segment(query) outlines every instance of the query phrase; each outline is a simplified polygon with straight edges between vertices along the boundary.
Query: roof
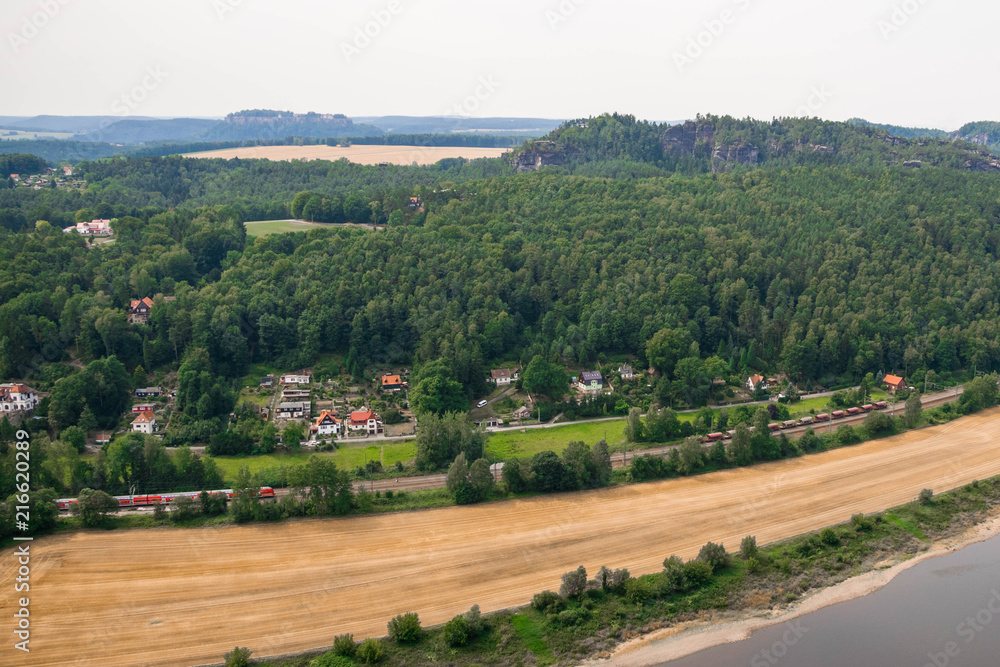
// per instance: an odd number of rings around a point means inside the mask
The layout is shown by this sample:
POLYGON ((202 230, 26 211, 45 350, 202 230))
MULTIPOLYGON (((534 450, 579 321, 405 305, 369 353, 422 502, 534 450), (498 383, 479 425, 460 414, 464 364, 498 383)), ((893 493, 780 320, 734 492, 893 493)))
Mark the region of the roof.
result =
POLYGON ((333 412, 324 410, 316 419, 314 423, 318 426, 322 424, 327 418, 331 419, 333 423, 339 424, 340 420, 337 418, 333 412))
POLYGON ((884 383, 896 385, 901 384, 904 382, 903 378, 898 376, 892 375, 886 375, 883 380, 884 383))
POLYGON ((598 371, 587 371, 582 373, 582 379, 587 382, 597 380, 602 380, 602 374, 598 371))
POLYGON ((750 377, 749 379, 751 383, 755 385, 760 383, 760 382, 764 380, 764 377, 756 374, 751 376, 750 377))
POLYGON ((351 421, 354 423, 362 423, 376 418, 375 414, 371 409, 366 411, 351 412, 351 421))
POLYGON ((308 404, 304 402, 283 402, 278 405, 276 409, 282 410, 280 409, 300 410, 305 408, 308 404))
POLYGON ((397 385, 402 384, 401 376, 397 375, 383 375, 382 378, 382 386, 391 385, 397 385))
POLYGON ((139 413, 135 420, 133 420, 132 424, 139 423, 150 423, 155 422, 155 416, 150 412, 144 412, 139 413))
POLYGON ((154 302, 148 296, 140 300, 135 300, 131 301, 131 307, 134 311, 140 304, 145 304, 148 308, 152 308, 154 302))
POLYGON ((162 393, 162 387, 147 387, 145 388, 140 388, 135 391, 150 393, 162 393))
POLYGON ((512 378, 512 372, 508 369, 495 369, 491 371, 492 380, 512 378))

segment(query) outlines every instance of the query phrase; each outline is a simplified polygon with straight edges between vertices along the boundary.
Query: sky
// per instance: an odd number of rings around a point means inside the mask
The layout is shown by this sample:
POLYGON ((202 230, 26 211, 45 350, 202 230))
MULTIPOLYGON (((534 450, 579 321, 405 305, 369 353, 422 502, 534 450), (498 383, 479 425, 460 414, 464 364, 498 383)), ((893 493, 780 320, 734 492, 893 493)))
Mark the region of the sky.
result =
POLYGON ((120 115, 216 117, 242 109, 261 108, 346 114, 350 116, 407 115, 513 116, 570 119, 618 111, 650 120, 682 120, 703 113, 761 118, 809 115, 838 121, 858 116, 876 122, 951 130, 973 120, 1000 120, 1000 93, 995 82, 1000 58, 994 37, 1000 21, 1000 1, 987 0, 726 0, 641 2, 632 0, 128 0, 4 0, 0 9, 0 115, 120 115))

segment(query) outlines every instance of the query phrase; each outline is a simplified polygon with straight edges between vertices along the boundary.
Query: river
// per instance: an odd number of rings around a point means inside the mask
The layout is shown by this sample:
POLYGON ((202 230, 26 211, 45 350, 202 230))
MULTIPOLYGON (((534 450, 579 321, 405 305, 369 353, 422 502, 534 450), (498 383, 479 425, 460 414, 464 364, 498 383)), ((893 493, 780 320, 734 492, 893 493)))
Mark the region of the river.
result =
POLYGON ((1000 667, 1000 537, 930 560, 901 573, 882 589, 868 596, 822 609, 785 623, 760 630, 746 640, 713 648, 667 663, 662 667, 724 667, 746 665, 753 667, 942 667, 1000 667))

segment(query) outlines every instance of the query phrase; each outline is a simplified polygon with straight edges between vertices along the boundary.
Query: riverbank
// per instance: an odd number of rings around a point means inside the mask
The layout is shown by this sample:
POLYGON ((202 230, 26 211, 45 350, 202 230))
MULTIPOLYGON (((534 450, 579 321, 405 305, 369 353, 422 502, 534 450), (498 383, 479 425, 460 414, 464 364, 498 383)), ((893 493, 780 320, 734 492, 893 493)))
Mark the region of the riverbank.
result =
POLYGON ((875 569, 815 592, 784 610, 744 610, 736 612, 722 612, 706 620, 697 620, 679 624, 629 641, 619 646, 609 658, 589 661, 584 664, 594 667, 650 667, 676 660, 713 647, 745 640, 755 632, 767 627, 789 622, 821 609, 869 595, 881 589, 903 572, 921 563, 1000 536, 1000 510, 995 510, 990 518, 965 530, 958 537, 944 537, 934 543, 924 552, 916 556, 902 555, 891 566, 885 563, 875 569))

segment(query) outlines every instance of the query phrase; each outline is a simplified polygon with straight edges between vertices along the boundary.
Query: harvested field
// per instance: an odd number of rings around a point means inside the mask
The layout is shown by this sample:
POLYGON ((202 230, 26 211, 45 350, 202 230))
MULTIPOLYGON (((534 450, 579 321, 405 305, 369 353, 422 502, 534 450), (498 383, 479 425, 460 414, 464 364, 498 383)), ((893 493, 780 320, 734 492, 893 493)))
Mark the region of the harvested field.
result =
MULTIPOLYGON (((912 500, 925 486, 938 492, 1000 474, 1000 408, 954 422, 823 454, 677 480, 502 503, 401 514, 214 529, 81 533, 42 539, 31 546, 31 653, 15 655, 10 641, 0 651, 0 663, 26 665, 193 665, 219 661, 237 643, 265 656, 329 645, 336 634, 385 635, 387 619, 400 612, 418 611, 424 624, 440 623, 478 603, 486 611, 526 603, 536 591, 558 588, 560 575, 582 564, 592 571, 602 565, 628 568, 635 574, 658 571, 665 555, 693 557, 706 541, 721 541, 734 550, 743 536, 753 534, 764 544, 912 500)), ((12 591, 17 562, 9 550, 0 557, 0 587, 12 591)), ((5 595, 0 602, 0 614, 11 617, 14 595, 5 595)))
POLYGON ((370 145, 354 145, 347 147, 314 145, 310 146, 267 146, 227 149, 186 154, 184 157, 233 159, 266 159, 275 161, 312 160, 326 160, 333 161, 345 158, 352 162, 367 165, 377 165, 381 163, 389 163, 397 165, 410 165, 415 162, 419 165, 431 165, 443 159, 460 157, 470 159, 499 157, 511 150, 506 148, 394 146, 370 145))

